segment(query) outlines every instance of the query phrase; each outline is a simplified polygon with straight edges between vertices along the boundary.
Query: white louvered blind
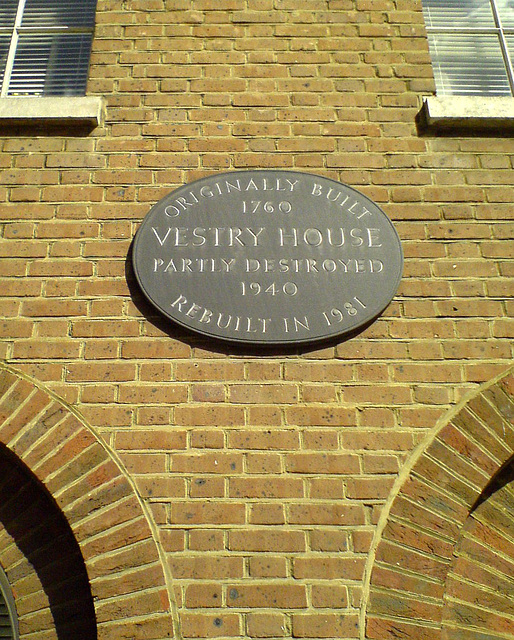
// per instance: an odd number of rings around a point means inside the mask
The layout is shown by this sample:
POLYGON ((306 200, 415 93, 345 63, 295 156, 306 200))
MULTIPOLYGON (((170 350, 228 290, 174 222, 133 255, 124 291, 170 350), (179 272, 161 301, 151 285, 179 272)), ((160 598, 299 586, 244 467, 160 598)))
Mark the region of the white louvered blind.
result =
POLYGON ((514 95, 514 74, 512 62, 514 58, 514 0, 422 0, 424 17, 427 30, 430 51, 438 95, 467 95, 510 96, 514 95))
POLYGON ((1 96, 61 96, 84 95, 87 79, 97 0, 0 0, 0 70, 1 96))
POLYGON ((17 617, 15 604, 11 589, 6 574, 0 566, 0 639, 13 640, 19 640, 18 618, 17 617))

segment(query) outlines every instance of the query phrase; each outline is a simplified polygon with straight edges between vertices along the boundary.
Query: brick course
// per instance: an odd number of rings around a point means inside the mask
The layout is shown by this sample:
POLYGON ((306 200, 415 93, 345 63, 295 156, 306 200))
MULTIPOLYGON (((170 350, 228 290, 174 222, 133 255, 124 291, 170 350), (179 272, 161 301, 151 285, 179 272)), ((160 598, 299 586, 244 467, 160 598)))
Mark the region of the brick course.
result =
POLYGON ((22 378, 13 370, 0 365, 0 462, 5 475, 0 547, 2 562, 15 595, 22 636, 33 634, 50 639, 74 632, 85 638, 117 638, 109 624, 133 610, 143 624, 150 623, 156 612, 166 616, 171 627, 174 623, 169 615, 170 601, 157 546, 139 497, 135 493, 126 475, 92 430, 86 427, 67 406, 26 378, 22 378), (112 607, 112 598, 128 596, 125 607, 112 607), (68 612, 76 610, 75 597, 82 603, 75 619, 68 612), (161 595, 149 606, 147 601, 157 593, 161 595))
POLYGON ((389 504, 375 535, 374 549, 368 558, 370 583, 366 593, 366 638, 392 638, 400 634, 433 638, 482 637, 483 632, 498 638, 509 626, 506 616, 512 612, 512 597, 503 598, 511 586, 513 554, 511 508, 512 492, 513 428, 514 405, 510 385, 512 373, 474 396, 447 424, 435 430, 420 453, 413 458, 397 491, 392 493, 389 504), (458 461, 475 470, 475 490, 463 482, 443 483, 434 479, 427 461, 437 458, 458 477, 458 461), (491 434, 493 424, 502 425, 502 431, 495 434, 504 447, 498 457, 488 459, 489 471, 483 469, 483 452, 488 450, 485 442, 491 434), (497 575, 499 592, 488 593, 490 583, 484 575, 484 569, 497 575), (482 419, 472 411, 471 407, 481 407, 482 419), (478 420, 482 429, 476 429, 478 420), (478 457, 472 452, 480 450, 478 457), (490 421, 484 420, 485 413, 490 421))

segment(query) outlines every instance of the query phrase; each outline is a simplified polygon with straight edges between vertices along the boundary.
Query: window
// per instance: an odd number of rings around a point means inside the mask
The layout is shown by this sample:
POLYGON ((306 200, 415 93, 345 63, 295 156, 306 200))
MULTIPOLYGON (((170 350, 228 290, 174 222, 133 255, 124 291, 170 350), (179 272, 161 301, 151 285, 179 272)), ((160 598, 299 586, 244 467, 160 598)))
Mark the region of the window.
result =
POLYGON ((95 16, 96 0, 0 0, 0 67, 1 97, 46 96, 81 96, 85 94, 95 16))
POLYGON ((0 566, 0 638, 4 639, 15 640, 19 640, 18 620, 12 591, 5 573, 0 566))
POLYGON ((422 0, 424 17, 427 29, 429 44, 438 96, 514 96, 514 74, 512 62, 514 58, 514 0, 422 0))

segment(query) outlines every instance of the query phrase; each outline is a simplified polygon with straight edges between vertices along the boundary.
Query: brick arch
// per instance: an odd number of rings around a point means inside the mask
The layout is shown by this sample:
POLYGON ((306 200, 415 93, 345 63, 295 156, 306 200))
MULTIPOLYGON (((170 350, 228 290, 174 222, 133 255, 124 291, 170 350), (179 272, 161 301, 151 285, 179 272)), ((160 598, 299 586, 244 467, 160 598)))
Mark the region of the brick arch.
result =
MULTIPOLYGON (((169 589, 151 523, 143 504, 121 466, 103 443, 72 408, 27 377, 0 363, 0 441, 41 484, 61 511, 79 545, 91 586, 99 640, 107 640, 174 637, 174 617, 170 603, 169 589)), ((0 557, 8 564, 10 538, 0 533, 0 557)))
POLYGON ((489 500, 492 486, 511 458, 514 450, 514 368, 506 374, 485 385, 444 423, 436 428, 415 454, 400 476, 381 519, 368 565, 361 617, 361 637, 370 640, 408 639, 417 640, 454 640, 461 637, 450 632, 452 613, 447 606, 456 599, 446 592, 456 572, 452 568, 477 506, 489 500))
POLYGON ((37 640, 73 640, 78 637, 82 640, 97 640, 96 618, 91 588, 79 546, 63 514, 43 486, 20 460, 4 445, 0 443, 0 563, 7 575, 15 601, 21 639, 37 635, 37 640))
POLYGON ((447 577, 442 622, 442 640, 480 640, 484 638, 501 640, 512 631, 512 618, 514 607, 514 456, 500 472, 470 514, 462 530, 447 577))

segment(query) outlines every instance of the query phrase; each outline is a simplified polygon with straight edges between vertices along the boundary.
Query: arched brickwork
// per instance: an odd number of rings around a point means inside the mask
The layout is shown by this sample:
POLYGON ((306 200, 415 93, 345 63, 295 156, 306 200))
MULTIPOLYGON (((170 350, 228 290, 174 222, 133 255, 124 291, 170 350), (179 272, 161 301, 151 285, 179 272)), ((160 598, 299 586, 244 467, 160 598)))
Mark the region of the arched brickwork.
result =
MULTIPOLYGON (((369 570, 369 589, 365 593, 363 609, 366 618, 360 636, 370 640, 408 639, 423 640, 460 640, 472 638, 461 619, 471 607, 477 619, 469 625, 481 640, 480 629, 501 628, 505 600, 497 600, 498 611, 465 600, 476 596, 479 565, 475 562, 485 526, 493 528, 505 554, 505 549, 512 555, 513 518, 502 519, 503 531, 495 524, 493 511, 500 512, 507 504, 512 511, 512 495, 506 484, 500 497, 495 490, 499 476, 508 466, 514 450, 514 377, 512 369, 507 375, 483 388, 445 423, 432 434, 428 443, 415 454, 414 462, 399 480, 388 508, 381 521, 369 570), (468 573, 463 576, 464 564, 468 573)), ((487 542, 491 558, 500 558, 487 542)), ((492 573, 497 576, 502 570, 492 567, 492 573)), ((513 604, 510 600, 511 616, 513 604)))
POLYGON ((454 556, 447 578, 442 623, 442 640, 483 640, 484 636, 490 639, 504 639, 510 633, 513 638, 512 620, 514 610, 514 457, 500 473, 482 500, 475 506, 467 520, 455 549, 454 556))
MULTIPOLYGON (((144 639, 161 639, 174 637, 174 626, 163 568, 147 515, 128 478, 104 445, 71 408, 27 378, 0 363, 0 441, 45 488, 66 519, 80 548, 91 586, 99 640, 144 639)), ((0 553, 8 578, 10 573, 16 583, 15 571, 24 565, 17 538, 4 527, 0 532, 0 553)), ((48 600, 44 582, 33 573, 26 578, 43 586, 34 588, 33 598, 43 603, 48 600)))
POLYGON ((96 618, 90 585, 80 549, 64 516, 49 494, 31 472, 4 445, 0 445, 0 563, 7 571, 12 592, 15 596, 21 639, 35 637, 39 640, 75 640, 78 636, 82 640, 97 640, 96 618))

